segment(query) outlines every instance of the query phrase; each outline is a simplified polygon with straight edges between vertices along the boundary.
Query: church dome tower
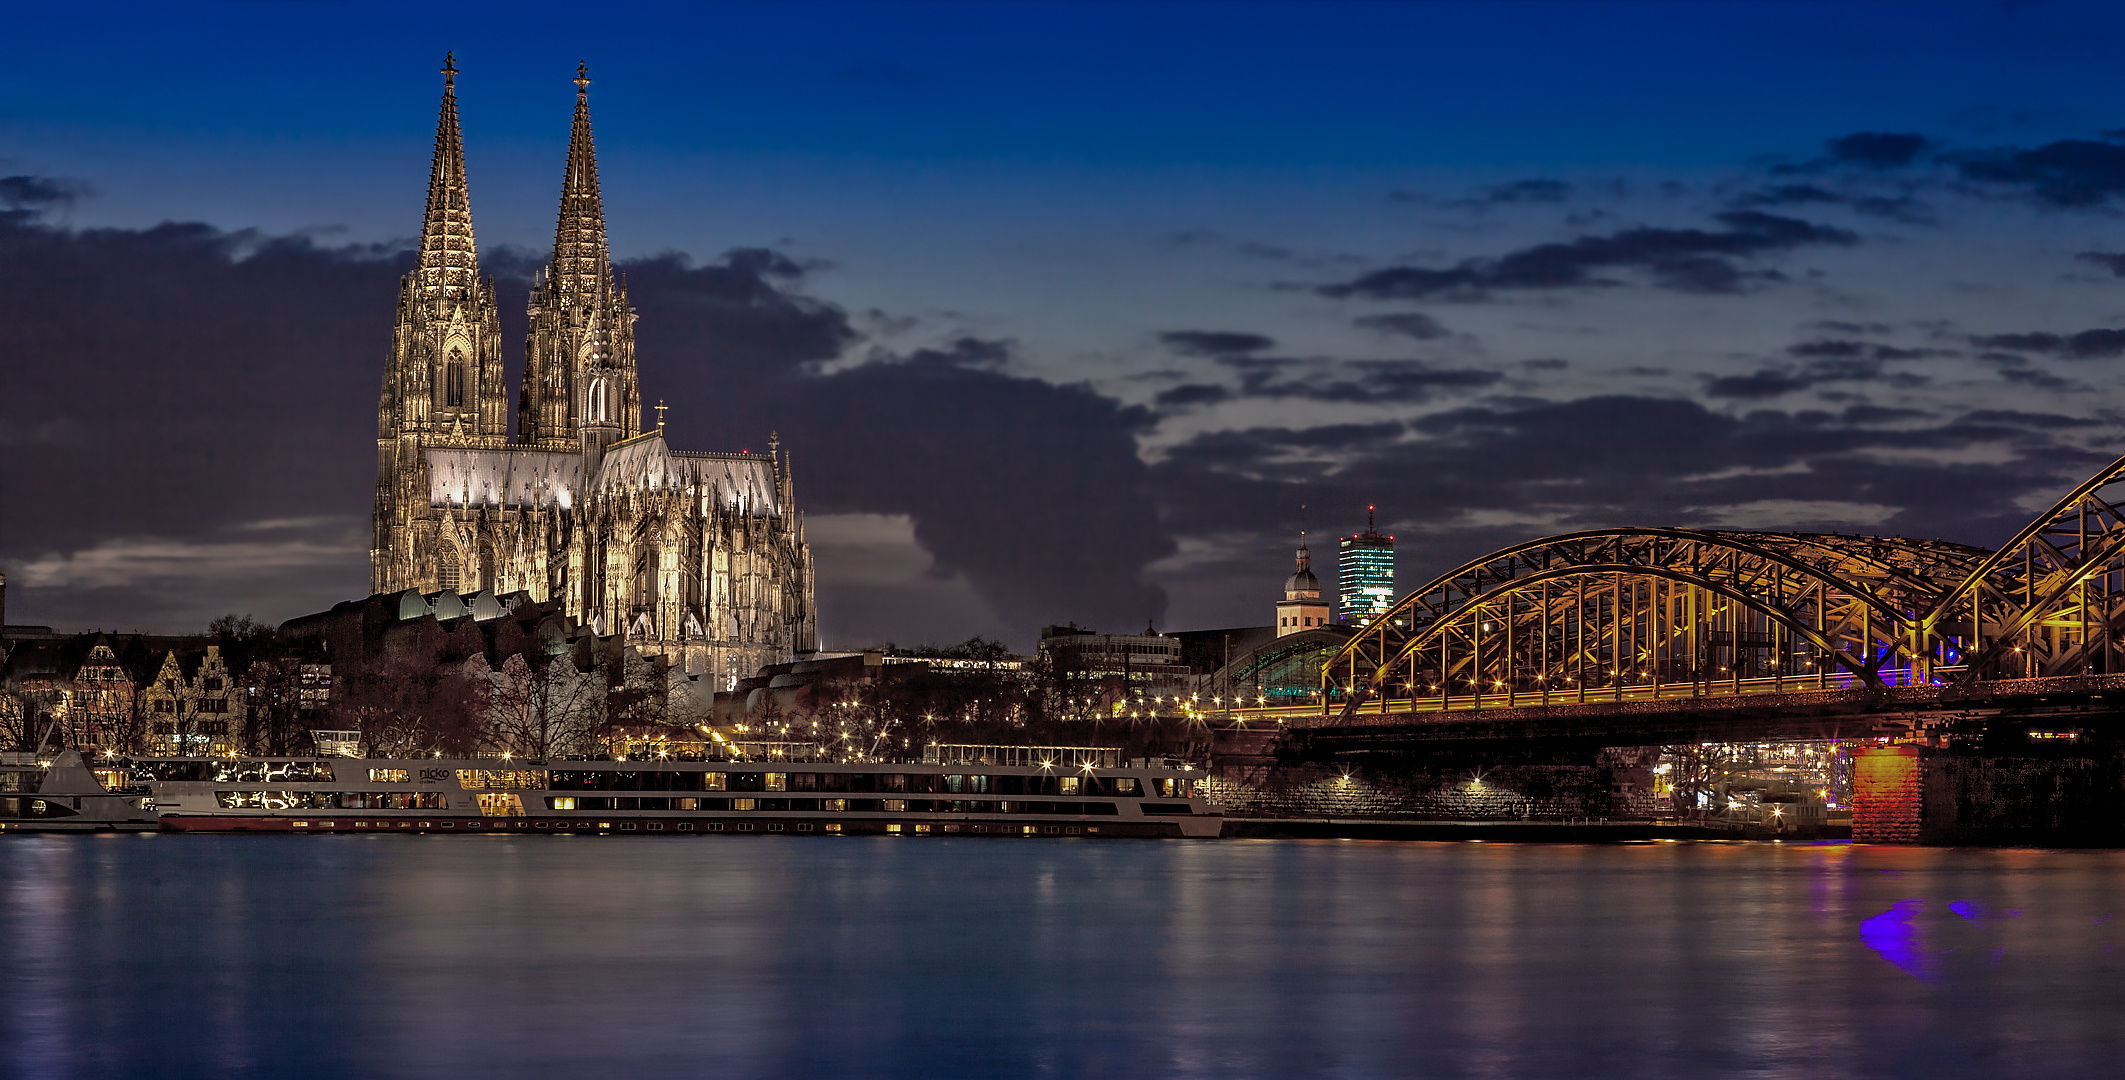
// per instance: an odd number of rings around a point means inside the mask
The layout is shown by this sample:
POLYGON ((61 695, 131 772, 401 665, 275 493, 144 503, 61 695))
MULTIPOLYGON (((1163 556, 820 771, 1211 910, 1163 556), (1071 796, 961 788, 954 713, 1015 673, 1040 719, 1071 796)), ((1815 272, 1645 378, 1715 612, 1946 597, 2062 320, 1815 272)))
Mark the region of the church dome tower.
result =
POLYGON ((1322 597, 1319 581, 1310 568, 1310 554, 1302 535, 1300 544, 1295 554, 1295 570, 1286 580, 1283 599, 1276 604, 1278 637, 1329 624, 1330 603, 1322 597))

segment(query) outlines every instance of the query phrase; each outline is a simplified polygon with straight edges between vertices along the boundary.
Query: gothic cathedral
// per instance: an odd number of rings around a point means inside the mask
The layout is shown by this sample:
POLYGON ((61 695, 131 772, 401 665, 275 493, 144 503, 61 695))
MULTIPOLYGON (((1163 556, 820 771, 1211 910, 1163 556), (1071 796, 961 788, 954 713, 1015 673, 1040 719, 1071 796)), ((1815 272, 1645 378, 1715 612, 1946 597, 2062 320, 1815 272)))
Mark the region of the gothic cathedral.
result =
POLYGON ((525 369, 510 437, 494 282, 479 275, 454 86, 455 66, 448 61, 418 265, 400 284, 396 333, 379 401, 373 591, 528 593, 532 600, 562 599, 564 611, 599 634, 624 633, 630 645, 668 658, 677 674, 739 677, 817 648, 812 563, 787 464, 773 439, 767 455, 682 452, 667 447, 662 424, 644 430, 635 363, 632 310, 610 264, 587 99, 588 74, 581 68, 552 259, 532 283, 525 369))

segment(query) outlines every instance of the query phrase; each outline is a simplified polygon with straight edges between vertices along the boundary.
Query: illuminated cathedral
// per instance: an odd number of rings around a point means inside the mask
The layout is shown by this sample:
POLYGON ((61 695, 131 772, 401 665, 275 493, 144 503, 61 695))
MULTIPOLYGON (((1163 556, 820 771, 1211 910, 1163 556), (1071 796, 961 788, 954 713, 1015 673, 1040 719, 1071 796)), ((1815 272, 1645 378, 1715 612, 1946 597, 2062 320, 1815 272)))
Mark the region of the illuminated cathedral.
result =
POLYGON ((588 73, 581 66, 552 256, 532 284, 524 368, 511 436, 494 282, 479 273, 451 62, 446 59, 444 89, 417 265, 400 283, 396 330, 379 400, 372 574, 374 592, 526 593, 534 601, 561 600, 564 611, 599 635, 620 634, 645 653, 664 655, 684 674, 738 677, 817 648, 812 564, 786 461, 772 438, 767 454, 685 452, 667 446, 662 424, 645 428, 636 368, 633 308, 610 263, 587 97, 588 73))

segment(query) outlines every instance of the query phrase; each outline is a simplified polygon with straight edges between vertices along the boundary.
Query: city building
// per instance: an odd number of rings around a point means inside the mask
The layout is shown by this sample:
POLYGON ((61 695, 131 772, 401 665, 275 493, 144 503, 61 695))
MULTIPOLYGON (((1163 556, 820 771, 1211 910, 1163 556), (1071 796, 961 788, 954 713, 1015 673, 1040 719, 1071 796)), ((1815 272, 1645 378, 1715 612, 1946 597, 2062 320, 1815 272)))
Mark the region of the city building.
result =
POLYGON ((451 61, 447 61, 437 139, 416 266, 401 282, 395 337, 379 400, 372 575, 374 593, 525 594, 535 603, 559 600, 560 611, 598 635, 624 636, 625 644, 666 659, 675 673, 718 680, 726 688, 763 666, 816 650, 813 568, 787 462, 771 436, 767 454, 679 452, 666 445, 663 425, 644 426, 632 329, 636 315, 611 266, 587 99, 588 75, 581 67, 553 252, 531 287, 526 362, 511 435, 495 283, 479 274, 451 61))
POLYGON ((141 744, 148 754, 183 755, 232 754, 238 752, 246 700, 236 679, 232 678, 218 644, 198 651, 173 649, 164 652, 157 669, 137 692, 143 727, 141 744))
POLYGON ((1175 636, 1160 634, 1148 626, 1143 634, 1105 634, 1072 625, 1043 627, 1038 645, 1039 655, 1064 688, 1077 687, 1079 694, 1100 696, 1117 701, 1129 696, 1167 696, 1187 690, 1192 670, 1181 661, 1182 641, 1175 636))
POLYGON ((1330 620, 1330 603, 1322 596, 1318 578, 1310 570, 1310 553, 1301 535, 1301 543, 1296 550, 1296 571, 1285 580, 1284 599, 1276 603, 1276 631, 1279 636, 1327 625, 1330 620))
POLYGON ((1338 622, 1361 626, 1388 612, 1394 605, 1394 537, 1378 534, 1374 521, 1374 508, 1368 505, 1368 526, 1365 533, 1341 538, 1338 567, 1338 622))

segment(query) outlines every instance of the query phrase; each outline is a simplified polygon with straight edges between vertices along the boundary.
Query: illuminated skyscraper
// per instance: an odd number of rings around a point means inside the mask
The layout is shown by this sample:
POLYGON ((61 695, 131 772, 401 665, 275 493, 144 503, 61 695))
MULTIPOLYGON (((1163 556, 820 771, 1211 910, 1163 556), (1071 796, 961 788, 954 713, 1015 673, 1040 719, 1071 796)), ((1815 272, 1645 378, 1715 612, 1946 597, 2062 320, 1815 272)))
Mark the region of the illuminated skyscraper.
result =
POLYGON ((1359 626, 1389 611, 1394 604, 1394 554, 1393 537, 1379 534, 1374 523, 1373 507, 1368 506, 1368 528, 1363 534, 1341 537, 1338 565, 1338 621, 1359 626))

